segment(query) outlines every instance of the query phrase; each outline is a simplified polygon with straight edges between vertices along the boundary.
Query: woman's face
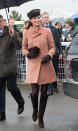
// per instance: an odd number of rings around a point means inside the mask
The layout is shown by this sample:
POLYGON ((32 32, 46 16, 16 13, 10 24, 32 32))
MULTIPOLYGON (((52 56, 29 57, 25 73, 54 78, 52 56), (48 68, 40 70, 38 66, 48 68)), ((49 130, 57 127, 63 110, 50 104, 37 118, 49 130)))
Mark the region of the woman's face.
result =
POLYGON ((41 21, 40 16, 36 16, 38 17, 34 17, 31 19, 30 20, 33 26, 40 26, 41 25, 41 21))

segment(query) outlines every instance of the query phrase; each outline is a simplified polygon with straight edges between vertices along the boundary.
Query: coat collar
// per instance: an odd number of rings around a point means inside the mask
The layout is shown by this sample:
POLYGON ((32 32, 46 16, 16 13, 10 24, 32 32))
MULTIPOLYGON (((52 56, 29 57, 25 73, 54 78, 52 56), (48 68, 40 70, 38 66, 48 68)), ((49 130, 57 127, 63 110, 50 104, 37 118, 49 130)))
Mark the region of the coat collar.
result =
POLYGON ((39 28, 39 30, 37 30, 32 27, 28 30, 30 31, 33 38, 37 36, 42 34, 42 27, 39 28))

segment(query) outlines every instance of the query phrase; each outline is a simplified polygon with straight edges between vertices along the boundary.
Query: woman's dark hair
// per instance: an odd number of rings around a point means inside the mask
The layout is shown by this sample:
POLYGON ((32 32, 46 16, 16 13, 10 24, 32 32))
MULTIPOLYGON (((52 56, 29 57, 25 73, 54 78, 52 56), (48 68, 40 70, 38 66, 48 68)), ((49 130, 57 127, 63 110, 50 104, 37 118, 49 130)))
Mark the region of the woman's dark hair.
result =
POLYGON ((29 29, 32 25, 32 24, 29 20, 27 29, 29 29))

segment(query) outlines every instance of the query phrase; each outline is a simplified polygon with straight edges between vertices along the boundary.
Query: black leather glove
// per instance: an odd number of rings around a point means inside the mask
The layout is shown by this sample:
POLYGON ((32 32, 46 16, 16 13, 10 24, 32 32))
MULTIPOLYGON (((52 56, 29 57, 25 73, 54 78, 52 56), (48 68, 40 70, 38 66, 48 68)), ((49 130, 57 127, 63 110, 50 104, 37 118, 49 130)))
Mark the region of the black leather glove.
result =
POLYGON ((36 46, 28 49, 29 53, 28 52, 27 56, 29 59, 34 58, 38 56, 40 52, 40 49, 36 46))
POLYGON ((48 62, 50 59, 51 61, 51 56, 49 55, 47 55, 43 57, 41 63, 44 64, 48 62))

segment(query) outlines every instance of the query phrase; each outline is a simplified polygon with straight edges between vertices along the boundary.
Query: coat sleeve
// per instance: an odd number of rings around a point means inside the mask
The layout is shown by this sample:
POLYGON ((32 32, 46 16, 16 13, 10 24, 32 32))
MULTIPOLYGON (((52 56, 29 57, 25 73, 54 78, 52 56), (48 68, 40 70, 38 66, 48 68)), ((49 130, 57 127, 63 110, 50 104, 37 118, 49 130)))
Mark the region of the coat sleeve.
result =
POLYGON ((12 41, 16 48, 17 49, 23 48, 22 47, 22 38, 19 34, 15 33, 14 34, 13 38, 12 36, 12 41))
POLYGON ((48 33, 48 44, 49 50, 48 54, 52 57, 55 53, 55 46, 52 34, 48 29, 47 35, 48 33))
MULTIPOLYGON (((56 40, 56 45, 58 48, 59 54, 60 54, 64 53, 62 52, 62 48, 60 36, 58 31, 55 27, 56 40)), ((56 49, 57 49, 57 48, 56 47, 56 49)))
POLYGON ((27 31, 24 31, 23 36, 22 48, 22 52, 23 56, 26 56, 28 52, 28 42, 27 35, 27 31))

